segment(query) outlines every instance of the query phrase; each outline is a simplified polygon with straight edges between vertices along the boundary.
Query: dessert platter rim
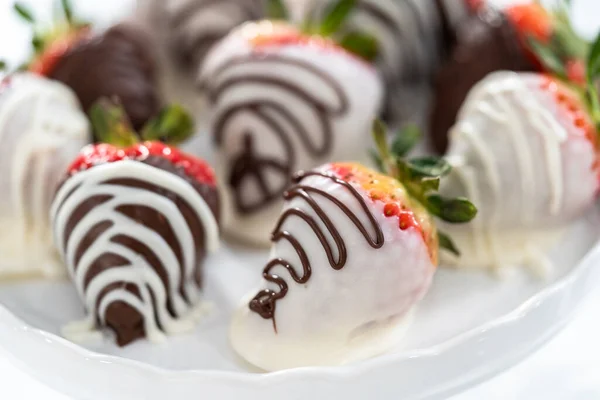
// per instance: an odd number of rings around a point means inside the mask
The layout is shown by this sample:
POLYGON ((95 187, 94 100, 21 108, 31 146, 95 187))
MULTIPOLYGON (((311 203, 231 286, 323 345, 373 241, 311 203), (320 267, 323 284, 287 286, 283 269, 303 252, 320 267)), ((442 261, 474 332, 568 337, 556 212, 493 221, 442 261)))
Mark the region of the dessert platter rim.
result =
MULTIPOLYGON (((600 241, 598 241, 573 269, 563 277, 532 296, 515 309, 487 323, 467 331, 435 346, 403 352, 390 353, 368 360, 344 366, 328 367, 305 367, 273 372, 260 373, 210 370, 170 370, 138 361, 91 351, 58 336, 28 325, 0 303, 0 354, 5 354, 15 362, 15 366, 57 390, 67 393, 82 396, 84 392, 74 384, 67 386, 45 376, 43 370, 48 369, 38 364, 48 362, 40 359, 37 364, 25 361, 23 354, 45 348, 55 355, 64 355, 64 361, 57 360, 59 364, 69 360, 77 362, 79 368, 102 371, 114 379, 127 383, 131 378, 168 386, 185 382, 200 387, 205 384, 245 386, 253 390, 270 385, 281 385, 289 381, 330 380, 337 385, 368 374, 404 366, 419 362, 435 369, 448 363, 459 349, 473 345, 481 350, 477 344, 483 344, 489 349, 491 344, 498 352, 489 363, 446 379, 444 383, 423 388, 424 393, 415 398, 431 399, 455 393, 484 381, 514 365, 546 343, 566 325, 578 307, 587 296, 595 282, 600 281, 600 270, 594 266, 600 262, 600 241), (552 299, 556 301, 564 316, 554 315, 543 326, 539 326, 540 336, 516 346, 511 346, 512 341, 527 324, 522 323, 527 319, 536 318, 536 311, 543 310, 545 304, 552 303, 552 299), (508 328, 508 339, 502 347, 499 343, 493 344, 495 332, 508 328), (580 290, 583 283, 585 290, 580 290)), ((474 357, 480 361, 484 359, 480 351, 474 357)), ((148 395, 152 397, 150 387, 148 395)))

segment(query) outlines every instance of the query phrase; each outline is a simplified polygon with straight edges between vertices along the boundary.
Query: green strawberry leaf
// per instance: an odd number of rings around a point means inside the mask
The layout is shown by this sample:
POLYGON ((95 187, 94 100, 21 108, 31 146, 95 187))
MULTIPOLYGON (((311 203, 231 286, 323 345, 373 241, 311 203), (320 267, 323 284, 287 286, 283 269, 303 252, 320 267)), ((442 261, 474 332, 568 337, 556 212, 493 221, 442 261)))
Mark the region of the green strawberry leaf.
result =
POLYGON ((45 42, 43 38, 36 34, 34 34, 31 41, 34 51, 36 54, 40 54, 44 50, 45 46, 45 42))
POLYGON ((593 84, 596 79, 600 73, 600 32, 594 42, 592 46, 588 57, 587 64, 587 79, 589 84, 593 84))
POLYGON ((319 30, 319 34, 326 37, 331 36, 336 33, 342 28, 356 6, 357 0, 335 0, 327 9, 319 30))
POLYGON ((171 144, 178 144, 183 142, 189 138, 194 132, 194 121, 190 114, 180 105, 174 104, 162 110, 157 117, 148 122, 141 132, 141 137, 145 140, 152 141, 159 140, 171 144))
POLYGON ((369 152, 372 161, 378 170, 380 172, 385 173, 385 167, 383 161, 380 156, 375 150, 371 149, 369 152))
POLYGON ((410 124, 401 129, 395 137, 392 143, 391 147, 391 151, 394 156, 401 158, 407 155, 421 139, 422 135, 420 129, 415 125, 410 124))
POLYGON ((8 65, 6 61, 2 60, 0 60, 0 72, 3 72, 7 70, 8 69, 8 65))
POLYGON ((286 22, 290 18, 288 9, 283 0, 267 0, 267 10, 266 14, 270 20, 286 20, 286 22))
POLYGON ((379 44, 377 40, 374 36, 365 33, 355 32, 349 32, 339 41, 339 45, 343 48, 352 53, 369 62, 375 61, 379 55, 379 44))
POLYGON ((439 190, 441 179, 440 177, 436 177, 432 178, 425 178, 420 181, 421 190, 425 193, 431 192, 435 192, 439 190))
POLYGON ((31 24, 35 24, 36 22, 34 15, 27 5, 17 2, 13 5, 14 12, 15 11, 20 18, 27 22, 31 24))
POLYGON ((101 98, 89 109, 89 115, 92 126, 94 130, 95 136, 99 142, 108 143, 120 147, 128 147, 139 142, 139 139, 133 129, 124 109, 120 103, 105 98, 101 98))
POLYGON ((460 256, 460 252, 452 240, 449 236, 439 231, 438 232, 438 240, 440 248, 444 249, 448 251, 457 256, 460 256))
POLYGON ((372 130, 374 139, 380 158, 385 164, 391 157, 390 151, 387 139, 387 128, 384 123, 380 120, 376 119, 373 124, 372 130))
POLYGON ((451 170, 450 164, 441 158, 430 156, 412 159, 407 162, 407 165, 412 178, 434 178, 446 176, 451 170))
POLYGON ((555 75, 562 79, 567 79, 567 72, 563 62, 553 50, 532 37, 528 37, 528 41, 531 49, 547 70, 551 72, 555 75))
MULTIPOLYGON (((442 196, 437 192, 439 190, 441 178, 451 171, 451 165, 444 160, 434 157, 422 157, 406 161, 403 157, 414 145, 420 136, 420 132, 416 127, 408 126, 395 139, 392 144, 392 151, 388 145, 387 136, 387 129, 383 122, 376 120, 373 124, 373 135, 377 150, 371 153, 373 159, 383 172, 398 180, 403 185, 410 197, 425 207, 430 214, 450 223, 465 223, 471 221, 477 215, 477 208, 466 199, 462 198, 449 199, 442 196)), ((449 237, 440 232, 439 237, 440 246, 459 256, 458 250, 449 237)))
POLYGON ((468 200, 464 198, 447 199, 437 193, 433 193, 426 196, 426 207, 432 214, 449 223, 465 223, 474 219, 477 214, 477 208, 468 200))
POLYGON ((61 0, 61 4, 62 10, 64 14, 65 19, 69 25, 73 25, 74 20, 73 13, 73 9, 72 4, 70 0, 61 0))

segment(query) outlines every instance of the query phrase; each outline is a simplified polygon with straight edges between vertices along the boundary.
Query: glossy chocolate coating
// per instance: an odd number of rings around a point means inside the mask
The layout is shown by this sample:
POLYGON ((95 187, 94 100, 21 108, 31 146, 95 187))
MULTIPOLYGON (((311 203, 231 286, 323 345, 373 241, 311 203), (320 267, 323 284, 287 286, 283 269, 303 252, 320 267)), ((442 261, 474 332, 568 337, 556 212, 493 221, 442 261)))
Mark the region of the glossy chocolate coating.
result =
MULTIPOLYGON (((203 223, 187 202, 176 193, 132 175, 132 178, 107 180, 104 184, 140 189, 140 202, 120 205, 117 210, 121 215, 125 216, 155 233, 163 239, 171 249, 179 263, 183 267, 184 250, 178 236, 160 210, 146 205, 143 201, 143 192, 151 192, 165 197, 172 201, 189 227, 193 237, 195 268, 192 282, 187 283, 183 269, 176 286, 187 303, 191 306, 192 302, 186 295, 184 286, 191 283, 199 289, 202 284, 202 262, 207 252, 205 239, 206 233, 203 223)), ((138 339, 146 337, 144 317, 136 308, 123 301, 112 301, 104 312, 105 326, 110 328, 115 332, 118 346, 124 346, 138 339)), ((166 266, 162 264, 154 249, 139 236, 120 233, 111 237, 110 241, 126 248, 143 258, 159 277, 167 294, 167 299, 171 299, 171 287, 166 266)), ((174 179, 182 179, 189 183, 204 200, 217 220, 219 213, 219 199, 216 187, 200 183, 186 175, 183 169, 160 157, 151 156, 141 162, 174 175, 174 179)), ((132 262, 106 249, 90 266, 84 279, 84 286, 86 290, 94 279, 107 270, 129 266, 132 262)), ((94 195, 81 202, 70 216, 63 232, 66 244, 78 223, 96 208, 111 200, 112 196, 102 195, 94 195)), ((75 265, 98 239, 104 233, 116 223, 108 218, 94 225, 79 242, 75 256, 75 265)), ((96 307, 100 306, 101 300, 115 290, 123 289, 142 301, 139 287, 124 280, 116 280, 103 287, 95 299, 96 307)), ((169 314, 175 318, 181 317, 169 300, 166 305, 169 314)), ((156 295, 151 291, 154 314, 158 322, 156 295)), ((102 322, 97 319, 96 324, 102 328, 102 322)), ((59 207, 65 204, 72 192, 59 207)), ((97 307, 95 314, 100 315, 97 307)))
POLYGON ((51 78, 62 82, 73 89, 80 101, 83 109, 87 112, 94 103, 102 97, 117 98, 121 101, 135 129, 139 131, 149 119, 157 115, 162 106, 157 88, 156 75, 156 62, 149 40, 141 29, 128 25, 122 24, 113 27, 103 34, 81 42, 76 45, 63 56, 51 74, 51 78))
POLYGON ((530 59, 522 46, 515 30, 511 23, 499 11, 489 8, 471 17, 457 32, 457 42, 453 51, 436 76, 434 92, 435 97, 430 118, 430 133, 432 137, 432 143, 436 151, 442 154, 446 151, 448 144, 448 135, 449 131, 455 123, 459 111, 468 94, 473 87, 490 73, 501 70, 522 71, 535 71, 536 67, 530 59))

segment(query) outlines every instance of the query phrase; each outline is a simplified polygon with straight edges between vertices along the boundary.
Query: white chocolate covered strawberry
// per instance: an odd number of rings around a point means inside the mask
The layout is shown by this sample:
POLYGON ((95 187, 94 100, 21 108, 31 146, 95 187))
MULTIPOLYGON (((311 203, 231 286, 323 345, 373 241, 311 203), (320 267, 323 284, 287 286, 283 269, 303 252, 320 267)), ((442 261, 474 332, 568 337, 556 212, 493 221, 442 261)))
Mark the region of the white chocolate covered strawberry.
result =
POLYGON ((225 230, 231 235, 251 243, 268 244, 270 230, 276 220, 282 205, 281 194, 288 185, 291 174, 298 169, 307 169, 331 160, 365 160, 370 142, 369 132, 372 119, 379 111, 382 95, 382 85, 375 69, 367 62, 325 37, 306 33, 286 23, 264 21, 242 25, 216 46, 206 59, 199 79, 209 98, 212 117, 211 130, 217 150, 218 172, 224 187, 225 230))
MULTIPOLYGON (((474 217, 476 210, 465 199, 443 199, 434 192, 440 176, 447 172, 445 164, 428 159, 415 160, 407 163, 384 153, 384 164, 400 181, 355 163, 333 163, 295 174, 292 185, 283 195, 285 202, 283 211, 273 230, 271 259, 264 268, 260 286, 246 297, 233 317, 230 334, 233 348, 249 362, 265 370, 275 370, 304 366, 339 365, 381 354, 399 343, 408 324, 411 311, 427 292, 437 265, 438 249, 438 234, 429 210, 452 222, 465 222, 474 217)), ((440 245, 452 247, 448 238, 440 234, 440 245)))
MULTIPOLYGON (((454 44, 455 31, 468 16, 471 10, 471 0, 356 0, 354 10, 344 31, 365 32, 376 38, 379 45, 379 54, 377 65, 385 81, 386 95, 385 116, 392 124, 401 125, 409 121, 416 122, 423 117, 428 102, 431 82, 435 72, 454 44)), ((334 0, 299 0, 303 5, 303 14, 308 16, 322 13, 334 0)))
POLYGON ((468 227, 452 227, 451 232, 462 252, 462 257, 452 260, 460 265, 495 268, 522 263, 541 269, 547 269, 549 265, 542 253, 554 235, 549 235, 585 213, 593 203, 600 186, 596 124, 582 95, 559 80, 546 75, 531 73, 498 72, 488 76, 471 91, 450 134, 451 144, 447 158, 454 168, 441 190, 445 194, 466 195, 479 205, 479 217, 468 227))
POLYGON ((62 177, 63 171, 80 149, 91 140, 87 119, 79 107, 78 100, 70 89, 63 85, 29 73, 10 75, 0 82, 0 172, 0 255, 0 279, 9 277, 50 276, 62 275, 64 271, 55 260, 48 217, 52 197, 62 177))

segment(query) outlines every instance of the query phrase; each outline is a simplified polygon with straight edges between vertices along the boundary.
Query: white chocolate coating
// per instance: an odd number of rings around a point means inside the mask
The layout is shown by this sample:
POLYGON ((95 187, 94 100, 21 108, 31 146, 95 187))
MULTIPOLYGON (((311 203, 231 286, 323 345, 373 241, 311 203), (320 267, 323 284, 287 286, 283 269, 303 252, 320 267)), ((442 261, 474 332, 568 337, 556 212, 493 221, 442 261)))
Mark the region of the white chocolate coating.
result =
MULTIPOLYGON (((399 125, 408 122, 421 123, 429 101, 431 80, 444 56, 443 17, 435 0, 359 0, 351 18, 348 30, 356 30, 373 35, 378 41, 380 54, 378 66, 386 83, 387 96, 386 113, 390 124, 399 125)), ((439 0, 445 9, 450 29, 454 28, 467 14, 467 8, 462 0, 439 0)), ((305 4, 305 14, 312 12, 317 14, 322 13, 326 5, 331 4, 333 0, 303 0, 305 4)))
MULTIPOLYGON (((370 211, 382 230, 384 241, 382 248, 371 247, 361 232, 341 208, 321 195, 313 194, 312 198, 331 220, 341 235, 346 247, 348 256, 345 266, 339 270, 333 269, 323 246, 314 231, 305 220, 293 215, 283 223, 281 231, 289 232, 299 243, 307 254, 313 274, 305 284, 295 283, 287 270, 280 266, 270 271, 287 281, 289 289, 285 297, 278 301, 275 311, 275 320, 266 319, 249 308, 249 302, 260 290, 268 288, 277 291, 278 287, 263 279, 257 289, 244 298, 233 318, 230 333, 231 342, 235 350, 250 363, 268 371, 307 366, 330 366, 344 364, 378 355, 398 345, 409 323, 410 312, 428 290, 435 269, 421 234, 413 229, 399 230, 397 218, 386 218, 383 213, 383 203, 374 203, 361 193, 362 198, 371 206, 370 211)), ((325 177, 311 176, 302 180, 301 185, 320 189, 342 202, 357 216, 372 238, 375 234, 368 215, 348 189, 325 177)), ((281 258, 292 265, 298 275, 302 272, 300 256, 289 241, 282 240, 273 245, 271 259, 281 258)), ((317 220, 334 251, 334 257, 339 257, 333 237, 325 227, 323 221, 307 201, 297 197, 285 204, 284 211, 296 208, 317 220)))
POLYGON ((72 338, 81 339, 85 333, 93 334, 98 320, 104 326, 106 310, 111 303, 123 302, 136 309, 143 317, 146 335, 151 342, 163 340, 163 333, 172 334, 190 331, 195 327, 189 319, 195 316, 194 310, 199 301, 199 288, 196 283, 195 276, 200 260, 196 259, 193 232, 173 199, 139 187, 111 184, 106 181, 121 179, 135 179, 151 186, 168 190, 183 199, 195 212, 205 231, 206 248, 210 253, 218 249, 219 235, 217 222, 208 205, 189 183, 180 177, 155 167, 131 160, 101 165, 76 174, 65 182, 56 195, 51 211, 56 244, 67 266, 80 297, 83 301, 88 314, 86 320, 65 332, 72 338), (163 216, 175 235, 182 254, 183 265, 165 238, 150 227, 136 221, 119 211, 118 208, 137 204, 155 210, 163 216), (166 288, 157 270, 150 265, 147 260, 129 247, 113 241, 119 234, 133 238, 151 249, 166 272, 170 287, 166 288), (97 259, 108 252, 127 260, 128 264, 121 267, 112 267, 94 275, 88 283, 90 270, 97 259), (73 226, 66 243, 64 241, 66 228, 76 210, 89 199, 100 196, 110 198, 89 211, 73 226), (100 224, 110 222, 111 226, 105 230, 77 257, 85 237, 100 224), (104 290, 112 285, 134 284, 140 294, 139 298, 124 288, 112 290, 103 295, 104 290), (167 305, 169 301, 176 316, 170 315, 167 305), (183 293, 178 289, 183 286, 183 293))
POLYGON ((257 48, 249 42, 258 35, 287 30, 295 32, 294 28, 265 21, 260 23, 249 23, 235 30, 215 48, 206 59, 199 79, 212 99, 211 116, 211 131, 218 145, 218 173, 223 186, 224 212, 224 225, 227 233, 248 242, 265 245, 269 242, 271 230, 282 206, 280 195, 293 172, 300 169, 308 169, 328 161, 368 160, 368 150, 372 145, 370 130, 373 118, 378 114, 382 96, 382 84, 376 71, 367 64, 343 51, 304 44, 267 45, 257 48), (242 155, 250 153, 244 146, 246 136, 251 136, 254 143, 253 155, 263 160, 270 160, 287 170, 265 169, 263 174, 271 200, 263 208, 247 213, 235 206, 235 198, 242 198, 249 203, 260 204, 264 190, 256 180, 246 178, 238 188, 241 195, 236 196, 230 183, 233 167, 242 155))
POLYGON ((454 165, 453 173, 443 182, 442 192, 451 196, 464 195, 479 207, 479 215, 467 226, 447 226, 442 228, 452 235, 463 255, 457 262, 462 266, 472 266, 498 268, 508 265, 523 263, 532 264, 536 268, 547 268, 548 263, 539 255, 555 236, 555 232, 585 212, 593 202, 599 186, 597 172, 593 169, 597 156, 592 144, 559 107, 553 95, 541 88, 546 78, 540 75, 499 72, 490 75, 473 89, 459 114, 458 122, 451 132, 451 146, 446 158, 454 165))
POLYGON ((41 275, 47 277, 64 275, 64 269, 55 259, 48 216, 52 197, 68 165, 78 153, 90 140, 89 126, 86 117, 80 109, 78 101, 73 92, 64 85, 30 74, 17 74, 9 78, 10 82, 4 89, 0 89, 0 174, 0 258, 0 279, 41 275))

